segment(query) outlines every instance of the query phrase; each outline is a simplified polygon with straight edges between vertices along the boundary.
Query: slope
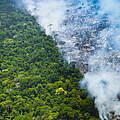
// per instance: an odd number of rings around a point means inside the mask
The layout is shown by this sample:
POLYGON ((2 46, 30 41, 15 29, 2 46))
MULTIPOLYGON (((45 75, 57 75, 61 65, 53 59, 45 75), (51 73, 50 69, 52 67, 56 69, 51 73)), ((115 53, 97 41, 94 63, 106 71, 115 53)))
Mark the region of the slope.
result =
POLYGON ((74 65, 69 65, 63 60, 56 47, 56 43, 53 41, 51 36, 47 36, 45 33, 36 22, 36 19, 25 12, 14 8, 14 4, 11 4, 10 0, 0 0, 0 120, 34 120, 32 119, 40 120, 78 120, 82 119, 87 120, 97 120, 98 116, 98 112, 94 106, 94 100, 88 96, 87 90, 81 90, 79 84, 79 80, 82 79, 82 75, 80 74, 79 70, 74 68, 74 65))

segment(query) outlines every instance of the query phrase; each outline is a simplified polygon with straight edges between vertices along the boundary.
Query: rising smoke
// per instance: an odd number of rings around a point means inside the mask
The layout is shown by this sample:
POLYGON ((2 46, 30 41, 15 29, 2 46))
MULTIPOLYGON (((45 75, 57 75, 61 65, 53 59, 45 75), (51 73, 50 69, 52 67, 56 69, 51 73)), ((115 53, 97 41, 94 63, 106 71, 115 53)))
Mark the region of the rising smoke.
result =
POLYGON ((61 26, 62 22, 65 18, 64 19, 65 15, 66 8, 65 6, 65 2, 62 0, 22 0, 21 3, 19 2, 20 5, 22 2, 22 6, 23 4, 24 6, 31 14, 32 15, 37 17, 37 22, 43 27, 44 27, 45 30, 47 34, 51 34, 52 31, 59 31, 61 30, 61 26))
POLYGON ((119 10, 120 6, 120 2, 113 0, 100 0, 99 3, 100 8, 98 11, 99 16, 104 16, 103 19, 104 19, 108 20, 109 24, 110 25, 106 27, 101 31, 99 33, 99 40, 102 46, 101 47, 101 48, 96 51, 93 56, 90 56, 89 59, 88 63, 91 69, 83 76, 85 76, 83 81, 80 83, 83 85, 87 85, 87 88, 90 93, 94 98, 95 96, 95 102, 97 107, 99 111, 100 118, 103 120, 105 119, 106 120, 113 119, 113 113, 114 115, 114 116, 119 117, 120 113, 120 103, 119 99, 120 89, 120 70, 119 72, 120 66, 120 50, 119 52, 120 46, 120 21, 119 23, 120 15, 119 10), (106 18, 105 16, 103 15, 106 15, 106 18))
POLYGON ((120 20, 119 22, 120 16, 120 2, 117 0, 100 0, 91 2, 87 2, 87 0, 22 0, 21 3, 32 15, 37 17, 37 22, 45 29, 46 33, 52 35, 55 41, 58 43, 57 46, 62 54, 63 54, 65 59, 69 62, 75 61, 78 67, 80 67, 81 71, 84 75, 84 79, 80 82, 81 86, 87 88, 91 96, 95 98, 96 107, 98 108, 100 117, 102 120, 107 119, 105 120, 112 119, 113 113, 117 118, 120 114, 120 100, 119 102, 120 96, 120 20))

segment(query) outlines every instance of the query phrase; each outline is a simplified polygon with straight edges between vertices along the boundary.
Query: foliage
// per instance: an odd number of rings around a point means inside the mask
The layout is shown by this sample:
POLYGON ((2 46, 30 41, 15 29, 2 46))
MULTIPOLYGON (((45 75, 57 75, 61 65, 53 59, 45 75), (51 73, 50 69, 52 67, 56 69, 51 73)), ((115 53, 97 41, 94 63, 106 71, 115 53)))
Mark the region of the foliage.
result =
POLYGON ((27 13, 20 10, 14 8, 14 5, 10 3, 10 0, 0 0, 0 120, 33 120, 90 120, 98 120, 98 113, 94 105, 93 99, 89 98, 85 90, 81 90, 79 85, 79 81, 82 77, 78 69, 71 67, 67 64, 65 64, 57 48, 56 47, 56 43, 53 41, 51 36, 47 36, 45 33, 36 22, 35 18, 31 16, 27 13))

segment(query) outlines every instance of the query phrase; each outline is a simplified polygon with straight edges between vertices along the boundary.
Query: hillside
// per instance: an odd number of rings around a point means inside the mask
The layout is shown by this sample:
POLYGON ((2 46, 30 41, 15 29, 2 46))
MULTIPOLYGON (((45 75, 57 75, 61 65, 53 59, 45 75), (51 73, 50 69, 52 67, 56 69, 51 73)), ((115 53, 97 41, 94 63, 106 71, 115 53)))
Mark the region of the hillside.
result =
POLYGON ((75 69, 74 65, 70 64, 70 65, 65 62, 56 47, 56 43, 53 41, 51 36, 47 36, 37 23, 35 18, 24 12, 14 8, 14 5, 10 4, 10 0, 0 0, 0 120, 98 120, 98 113, 94 105, 94 100, 88 96, 87 90, 81 90, 78 82, 82 79, 82 75, 80 73, 79 69, 75 69))

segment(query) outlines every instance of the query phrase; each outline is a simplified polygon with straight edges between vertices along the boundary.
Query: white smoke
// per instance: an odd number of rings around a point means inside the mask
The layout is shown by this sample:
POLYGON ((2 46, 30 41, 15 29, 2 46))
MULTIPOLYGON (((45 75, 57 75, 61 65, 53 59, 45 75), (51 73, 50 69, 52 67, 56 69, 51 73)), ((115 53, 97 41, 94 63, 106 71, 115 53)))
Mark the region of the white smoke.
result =
POLYGON ((91 70, 86 73, 84 77, 84 80, 80 83, 83 85, 87 85, 87 88, 90 93, 94 98, 95 96, 95 102, 97 107, 99 111, 100 118, 103 120, 105 119, 106 120, 113 119, 113 114, 111 113, 114 113, 114 116, 118 117, 120 114, 120 100, 118 100, 118 97, 120 93, 120 71, 119 73, 120 65, 120 59, 118 55, 117 57, 117 53, 119 56, 120 52, 119 50, 120 44, 120 26, 119 28, 120 22, 120 2, 119 2, 116 0, 101 0, 99 1, 100 9, 98 12, 99 15, 103 15, 106 14, 109 21, 110 21, 110 25, 109 28, 107 28, 101 31, 99 35, 100 36, 100 40, 102 43, 102 48, 93 55, 95 56, 91 56, 89 60, 89 65, 91 68, 91 70), (110 45, 110 50, 109 48, 110 45))
POLYGON ((109 18, 113 25, 114 24, 120 24, 119 17, 120 19, 120 1, 118 0, 102 0, 98 1, 100 2, 101 11, 99 11, 103 14, 106 13, 104 14, 108 14, 109 18))
POLYGON ((37 20, 40 25, 45 29, 47 34, 51 34, 52 31, 59 31, 61 30, 61 26, 62 22, 65 18, 65 14, 66 8, 65 2, 62 0, 22 0, 22 2, 25 6, 26 8, 32 15, 37 17, 37 20))
MULTIPOLYGON (((100 118, 104 120, 105 119, 109 119, 113 116, 110 115, 111 112, 115 112, 115 115, 119 115, 120 113, 120 102, 118 100, 117 96, 120 92, 120 78, 118 74, 118 73, 115 72, 111 70, 107 70, 105 69, 98 72, 96 71, 92 72, 87 72, 89 73, 85 74, 85 78, 82 84, 86 84, 87 86, 87 88, 90 93, 94 98, 95 96, 95 102, 97 107, 99 111, 100 118)), ((111 69, 110 67, 109 69, 111 69)))
POLYGON ((21 0, 27 10, 34 16, 36 16, 38 22, 45 30, 47 34, 54 35, 54 40, 58 42, 58 45, 57 45, 60 51, 68 61, 68 62, 75 61, 79 64, 80 68, 81 69, 85 69, 86 72, 85 65, 88 65, 88 72, 84 74, 84 79, 80 82, 82 86, 85 85, 90 93, 95 99, 96 107, 98 108, 100 117, 102 120, 106 119, 107 120, 112 118, 111 112, 115 112, 115 115, 120 115, 120 102, 118 99, 120 92, 120 50, 119 52, 120 44, 120 2, 117 0, 99 0, 98 4, 100 8, 95 10, 96 6, 91 2, 87 2, 87 0, 21 0), (101 17, 105 15, 108 17, 101 17), (60 42, 63 44, 59 44, 60 42))

